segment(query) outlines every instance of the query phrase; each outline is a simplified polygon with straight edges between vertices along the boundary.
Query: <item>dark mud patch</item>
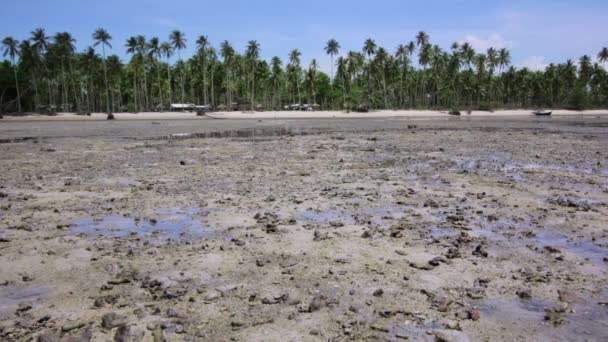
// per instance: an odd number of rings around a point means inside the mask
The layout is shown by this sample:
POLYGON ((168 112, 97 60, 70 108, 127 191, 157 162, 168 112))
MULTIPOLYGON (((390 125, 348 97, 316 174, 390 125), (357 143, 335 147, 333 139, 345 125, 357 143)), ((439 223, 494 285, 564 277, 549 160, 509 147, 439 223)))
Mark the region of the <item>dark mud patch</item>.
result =
POLYGON ((321 128, 309 129, 302 128, 300 129, 296 129, 280 126, 274 126, 270 127, 259 127, 220 131, 175 133, 165 136, 154 138, 151 140, 175 140, 198 139, 229 138, 241 138, 252 139, 268 137, 295 136, 314 135, 324 133, 331 133, 330 129, 321 128))

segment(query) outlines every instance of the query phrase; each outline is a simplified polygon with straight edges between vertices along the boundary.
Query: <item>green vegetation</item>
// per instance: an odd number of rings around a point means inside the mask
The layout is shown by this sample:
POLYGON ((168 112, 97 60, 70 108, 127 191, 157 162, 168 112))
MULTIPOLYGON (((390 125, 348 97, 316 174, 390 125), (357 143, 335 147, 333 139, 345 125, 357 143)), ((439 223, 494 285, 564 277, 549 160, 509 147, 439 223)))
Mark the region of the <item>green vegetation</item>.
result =
POLYGON ((117 55, 106 55, 113 49, 111 36, 105 29, 97 29, 92 36, 92 46, 81 52, 75 52, 75 39, 67 32, 60 32, 49 38, 44 29, 38 28, 31 32, 29 38, 20 42, 12 37, 3 38, 2 45, 4 62, 0 64, 0 111, 71 111, 80 113, 167 110, 171 102, 209 104, 221 109, 271 110, 297 103, 319 104, 323 109, 354 109, 362 106, 374 109, 442 108, 490 110, 500 108, 558 107, 579 109, 608 106, 608 48, 603 48, 597 56, 597 64, 588 56, 581 57, 578 63, 569 60, 561 64, 550 64, 543 72, 512 67, 509 50, 489 48, 485 53, 476 52, 469 43, 454 43, 448 52, 430 43, 430 37, 424 32, 417 33, 414 41, 398 46, 393 54, 370 38, 365 41, 360 52, 349 51, 340 56, 340 43, 332 38, 323 47, 332 64, 329 76, 318 69, 317 61, 313 60, 308 66, 301 66, 301 52, 295 49, 290 52, 286 64, 277 55, 268 62, 260 59, 261 46, 257 41, 251 40, 240 55, 228 41, 221 42, 217 51, 205 35, 196 39, 197 52, 188 59, 182 59, 181 53, 188 43, 184 32, 173 31, 166 42, 140 35, 129 38, 124 44, 131 61, 124 63, 117 55), (174 65, 168 63, 175 52, 178 57, 174 65))

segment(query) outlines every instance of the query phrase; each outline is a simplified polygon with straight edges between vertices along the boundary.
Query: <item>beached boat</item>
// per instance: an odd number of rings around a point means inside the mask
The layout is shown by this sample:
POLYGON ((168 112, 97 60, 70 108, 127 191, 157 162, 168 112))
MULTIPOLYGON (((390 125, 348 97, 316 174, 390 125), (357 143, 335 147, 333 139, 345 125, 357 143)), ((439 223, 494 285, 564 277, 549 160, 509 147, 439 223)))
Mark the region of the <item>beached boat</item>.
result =
POLYGON ((536 110, 537 111, 533 111, 533 114, 537 116, 550 116, 552 113, 552 111, 548 111, 536 110))

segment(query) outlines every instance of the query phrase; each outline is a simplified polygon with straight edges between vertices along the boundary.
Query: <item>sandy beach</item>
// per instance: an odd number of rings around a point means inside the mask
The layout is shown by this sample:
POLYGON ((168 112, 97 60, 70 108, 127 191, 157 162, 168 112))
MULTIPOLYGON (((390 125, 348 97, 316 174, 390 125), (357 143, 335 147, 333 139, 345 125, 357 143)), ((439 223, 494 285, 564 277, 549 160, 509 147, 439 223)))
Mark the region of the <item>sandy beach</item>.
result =
MULTIPOLYGON (((207 113, 206 117, 220 119, 339 119, 359 119, 368 118, 372 119, 383 118, 400 118, 457 117, 449 115, 447 111, 417 110, 381 110, 365 113, 334 111, 292 111, 236 112, 217 112, 207 113)), ((202 118, 191 112, 142 112, 138 113, 114 113, 116 120, 177 120, 202 118)), ((106 120, 106 113, 94 113, 90 116, 84 116, 71 113, 59 113, 54 116, 43 115, 31 113, 25 115, 15 116, 7 115, 0 122, 12 121, 61 120, 106 120)), ((533 116, 531 108, 530 110, 498 110, 493 112, 483 111, 462 112, 462 117, 478 117, 533 116)), ((577 111, 567 110, 554 110, 552 116, 575 116, 608 115, 608 108, 598 110, 577 111)))

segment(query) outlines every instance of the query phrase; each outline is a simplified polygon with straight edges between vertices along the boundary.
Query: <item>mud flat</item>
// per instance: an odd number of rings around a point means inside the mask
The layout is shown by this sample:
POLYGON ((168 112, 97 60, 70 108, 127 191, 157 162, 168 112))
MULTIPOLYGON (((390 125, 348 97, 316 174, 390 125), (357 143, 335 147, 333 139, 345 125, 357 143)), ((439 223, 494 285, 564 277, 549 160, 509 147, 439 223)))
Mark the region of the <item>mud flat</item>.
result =
POLYGON ((608 334, 608 116, 567 116, 541 119, 524 117, 427 119, 319 120, 210 120, 103 122, 1 122, 0 130, 0 340, 5 341, 200 341, 340 341, 344 340, 489 341, 605 341, 608 334))

